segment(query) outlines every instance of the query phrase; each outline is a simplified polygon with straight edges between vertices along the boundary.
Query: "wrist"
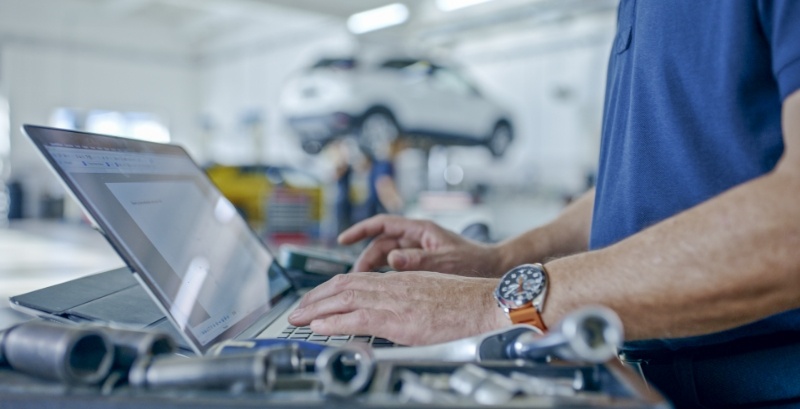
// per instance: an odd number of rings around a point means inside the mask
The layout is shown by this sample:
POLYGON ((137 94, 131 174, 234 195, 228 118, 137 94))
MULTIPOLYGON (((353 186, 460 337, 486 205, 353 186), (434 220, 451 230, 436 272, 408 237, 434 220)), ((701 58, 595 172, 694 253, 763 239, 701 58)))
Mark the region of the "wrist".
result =
POLYGON ((494 313, 492 317, 492 329, 497 329, 507 327, 513 324, 507 312, 502 309, 496 302, 493 309, 494 313))
POLYGON ((513 324, 512 323, 507 314, 499 305, 494 295, 494 291, 498 283, 498 279, 489 278, 484 279, 480 279, 484 281, 482 293, 484 298, 485 312, 484 316, 485 320, 485 328, 482 329, 482 332, 486 332, 507 327, 513 324))
POLYGON ((493 260, 494 272, 497 277, 501 276, 510 269, 519 264, 517 261, 516 250, 513 241, 506 241, 500 243, 494 244, 490 254, 494 255, 493 260))
POLYGON ((551 255, 549 251, 550 239, 547 226, 543 226, 535 229, 523 235, 515 237, 497 244, 495 246, 498 259, 499 274, 502 274, 511 269, 522 264, 533 263, 542 263, 546 257, 551 255))

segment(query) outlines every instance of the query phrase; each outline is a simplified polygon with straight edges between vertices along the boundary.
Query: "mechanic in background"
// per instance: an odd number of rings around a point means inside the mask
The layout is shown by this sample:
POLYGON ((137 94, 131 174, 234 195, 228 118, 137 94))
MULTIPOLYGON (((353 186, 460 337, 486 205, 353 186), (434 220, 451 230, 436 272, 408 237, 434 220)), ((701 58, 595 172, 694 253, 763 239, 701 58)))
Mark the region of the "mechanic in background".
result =
POLYGON ((398 155, 404 149, 405 145, 402 138, 398 138, 389 143, 376 146, 372 149, 363 149, 368 161, 368 195, 364 206, 364 212, 359 220, 365 219, 381 213, 401 214, 404 207, 404 202, 397 186, 395 170, 395 163, 398 155))
POLYGON ((405 142, 399 138, 388 144, 371 150, 359 145, 357 141, 351 138, 342 138, 333 142, 327 152, 333 163, 336 188, 335 211, 338 232, 342 232, 356 222, 384 213, 401 214, 405 203, 397 188, 394 163, 398 155, 405 147, 405 142))

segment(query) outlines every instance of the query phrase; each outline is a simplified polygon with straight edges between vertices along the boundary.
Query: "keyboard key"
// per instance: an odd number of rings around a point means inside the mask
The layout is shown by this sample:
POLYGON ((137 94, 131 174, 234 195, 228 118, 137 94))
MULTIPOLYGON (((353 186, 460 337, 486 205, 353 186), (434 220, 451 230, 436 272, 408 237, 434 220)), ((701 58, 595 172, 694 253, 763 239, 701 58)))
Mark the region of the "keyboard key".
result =
POLYGON ((371 338, 370 336, 354 336, 352 339, 353 342, 364 343, 369 343, 371 338))
POLYGON ((376 337, 373 341, 373 344, 394 344, 393 342, 387 339, 383 338, 376 337))
POLYGON ((309 328, 299 328, 293 332, 296 334, 312 334, 312 330, 309 328))
POLYGON ((322 335, 318 335, 314 334, 309 337, 308 340, 314 342, 323 342, 328 340, 329 338, 328 336, 322 335))
POLYGON ((310 334, 297 334, 289 336, 289 339, 296 340, 306 340, 309 338, 310 334))
POLYGON ((286 339, 290 336, 287 334, 282 334, 276 337, 279 339, 286 339))
POLYGON ((348 335, 335 335, 330 337, 331 340, 344 341, 346 341, 350 339, 352 337, 348 335))

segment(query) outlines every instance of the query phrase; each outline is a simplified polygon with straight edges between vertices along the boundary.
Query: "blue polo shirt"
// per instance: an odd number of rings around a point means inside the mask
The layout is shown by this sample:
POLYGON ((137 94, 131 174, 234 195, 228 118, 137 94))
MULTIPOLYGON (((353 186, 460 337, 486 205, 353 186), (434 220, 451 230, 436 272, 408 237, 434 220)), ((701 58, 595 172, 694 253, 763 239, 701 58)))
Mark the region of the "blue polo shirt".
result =
MULTIPOLYGON (((735 186, 770 172, 783 153, 781 110, 783 100, 800 86, 800 0, 670 0, 622 0, 619 9, 617 33, 610 57, 604 111, 601 152, 590 245, 594 249, 605 247, 711 198, 735 186)), ((800 330, 800 310, 795 310, 729 331, 701 337, 632 343, 629 347, 671 349, 717 343, 742 337, 784 330, 800 330)))

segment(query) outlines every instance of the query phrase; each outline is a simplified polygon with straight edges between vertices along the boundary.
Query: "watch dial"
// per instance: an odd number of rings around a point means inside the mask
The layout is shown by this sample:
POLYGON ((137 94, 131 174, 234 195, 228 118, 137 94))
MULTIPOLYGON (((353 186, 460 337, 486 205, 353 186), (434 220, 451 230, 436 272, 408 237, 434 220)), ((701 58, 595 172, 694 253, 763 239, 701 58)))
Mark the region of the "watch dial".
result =
POLYGON ((529 303, 541 293, 545 284, 545 275, 540 269, 530 266, 523 266, 515 269, 506 274, 498 285, 497 292, 499 300, 508 307, 519 307, 529 303))

